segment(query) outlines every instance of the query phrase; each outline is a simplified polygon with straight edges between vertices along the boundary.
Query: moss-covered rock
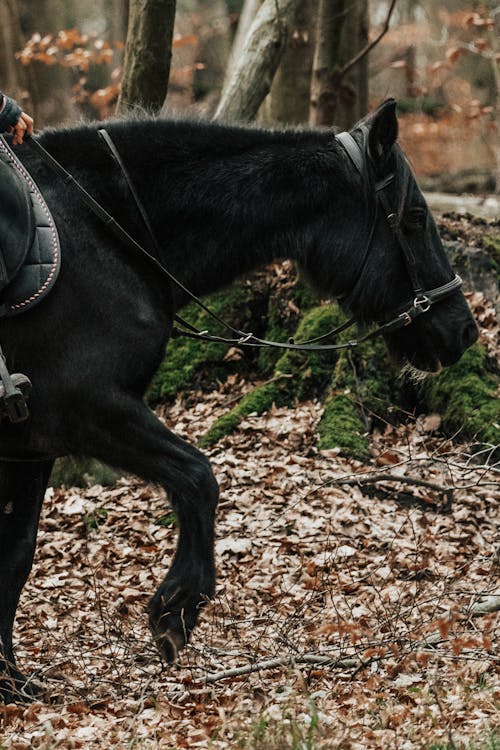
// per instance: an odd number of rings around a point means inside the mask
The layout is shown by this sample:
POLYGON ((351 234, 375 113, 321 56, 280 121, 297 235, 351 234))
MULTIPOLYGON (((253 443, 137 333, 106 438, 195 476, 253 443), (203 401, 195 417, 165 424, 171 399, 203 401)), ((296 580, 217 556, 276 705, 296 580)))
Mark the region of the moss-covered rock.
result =
POLYGON ((55 487, 88 487, 99 484, 105 486, 114 484, 121 475, 118 471, 92 458, 71 456, 67 456, 56 461, 50 478, 49 485, 55 487))
MULTIPOLYGON (((343 453, 358 458, 367 457, 368 435, 374 424, 395 421, 408 413, 440 412, 444 431, 498 444, 499 372, 480 347, 467 352, 459 363, 436 378, 429 378, 417 387, 411 379, 402 377, 391 364, 383 339, 373 339, 354 349, 317 353, 256 349, 246 350, 243 359, 227 361, 225 344, 199 343, 189 339, 176 339, 169 344, 167 356, 154 382, 150 395, 151 400, 165 399, 200 386, 211 387, 235 371, 264 382, 248 394, 229 412, 216 421, 200 441, 203 446, 210 446, 233 431, 245 416, 264 413, 274 404, 292 406, 303 399, 321 398, 326 406, 318 428, 320 448, 339 447, 343 453)), ((334 306, 318 305, 311 291, 296 275, 291 265, 271 266, 262 273, 258 282, 246 280, 205 300, 216 314, 243 330, 251 330, 259 337, 286 342, 292 333, 296 342, 319 336, 344 322, 344 315, 334 306)), ((482 290, 489 299, 497 300, 500 262, 500 238, 496 224, 451 217, 445 224, 446 250, 469 290, 482 290)), ((190 306, 181 313, 194 326, 216 333, 227 333, 199 308, 190 306)), ((354 335, 349 329, 336 340, 345 343, 354 335)))
MULTIPOLYGON (((244 417, 254 413, 260 415, 273 406, 291 406, 298 401, 326 396, 325 410, 319 426, 319 448, 339 447, 344 454, 360 459, 368 456, 368 428, 374 416, 387 418, 391 405, 391 398, 397 382, 397 374, 390 365, 383 342, 377 340, 367 343, 358 349, 323 352, 306 352, 287 350, 277 360, 271 381, 258 386, 248 394, 229 412, 218 419, 201 439, 200 443, 203 448, 212 445, 225 436, 233 432, 244 417)), ((345 322, 345 317, 339 308, 331 305, 313 307, 305 313, 296 330, 294 340, 299 342, 320 336, 345 322)), ((342 333, 335 342, 345 343, 351 339, 353 333, 349 330, 342 333)))
POLYGON ((443 429, 449 434, 459 433, 465 437, 496 445, 500 445, 500 373, 497 365, 481 344, 476 344, 465 352, 459 362, 443 371, 439 376, 426 379, 420 389, 420 407, 428 411, 438 412, 441 416, 443 429))
MULTIPOLYGON (((248 394, 228 413, 217 420, 199 442, 203 446, 212 445, 224 436, 233 432, 244 417, 252 413, 261 414, 269 409, 274 404, 278 406, 293 405, 296 400, 303 400, 317 396, 324 391, 330 381, 337 357, 337 351, 322 353, 309 353, 291 350, 286 350, 277 361, 271 382, 258 386, 248 394)), ((334 306, 317 306, 306 312, 297 328, 294 339, 299 342, 323 335, 343 321, 343 314, 334 306)))
MULTIPOLYGON (((373 339, 355 348, 340 351, 325 401, 325 408, 318 427, 320 449, 340 448, 343 454, 361 460, 368 456, 368 434, 373 422, 391 420, 394 397, 399 388, 398 373, 390 363, 385 345, 381 339, 373 339)), ((346 343, 352 336, 351 331, 345 331, 338 340, 346 343)))
POLYGON ((345 393, 332 393, 326 401, 323 415, 318 426, 318 434, 319 438, 318 447, 322 449, 339 448, 342 454, 364 461, 368 456, 368 445, 367 428, 360 414, 359 409, 349 394, 345 393))
MULTIPOLYGON (((279 285, 274 282, 270 290, 267 314, 267 324, 264 339, 277 342, 285 342, 294 335, 298 337, 297 326, 303 313, 318 306, 319 300, 310 287, 305 284, 301 277, 294 274, 287 277, 279 285)), ((283 351, 275 348, 260 348, 257 366, 259 373, 263 376, 271 374, 283 351)))
MULTIPOLYGON (((277 362, 275 369, 275 376, 290 374, 294 376, 289 382, 286 389, 293 395, 289 403, 293 403, 295 399, 302 400, 312 398, 321 394, 329 384, 338 356, 338 351, 306 352, 287 349, 277 362)), ((336 307, 331 305, 315 306, 305 313, 297 328, 294 339, 298 343, 322 336, 345 321, 345 315, 336 307)))
MULTIPOLYGON (((293 331, 289 330, 287 325, 288 321, 283 314, 283 308, 280 300, 271 294, 269 298, 267 314, 267 324, 264 339, 277 342, 286 341, 287 337, 291 335, 293 331)), ((259 350, 258 361, 258 371, 263 375, 271 373, 280 357, 281 353, 279 349, 263 347, 259 350)))

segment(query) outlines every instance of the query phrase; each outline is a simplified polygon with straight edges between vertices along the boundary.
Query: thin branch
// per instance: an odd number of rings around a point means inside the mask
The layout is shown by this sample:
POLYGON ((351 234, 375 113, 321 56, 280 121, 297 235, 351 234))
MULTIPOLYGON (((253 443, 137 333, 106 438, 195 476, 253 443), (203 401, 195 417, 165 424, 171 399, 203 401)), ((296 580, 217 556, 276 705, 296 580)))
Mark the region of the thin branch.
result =
POLYGON ((457 746, 454 740, 451 721, 447 719, 441 702, 438 693, 436 684, 431 684, 429 689, 436 701, 440 715, 447 730, 448 738, 448 747, 452 750, 456 750, 457 746))
POLYGON ((470 609, 469 612, 472 616, 480 616, 498 611, 500 611, 500 595, 490 595, 483 601, 476 602, 470 609))
MULTIPOLYGON (((217 681, 233 677, 237 677, 265 670, 274 669, 281 667, 292 667, 297 664, 308 664, 340 669, 355 669, 350 678, 355 679, 358 673, 373 663, 382 660, 390 655, 389 651, 384 654, 379 654, 366 659, 352 658, 335 659, 324 654, 307 654, 276 657, 242 666, 207 674, 205 678, 205 683, 213 683, 217 681)), ((467 612, 475 616, 480 616, 500 610, 500 596, 488 596, 485 602, 474 604, 467 612)), ((415 651, 422 648, 434 648, 450 639, 441 636, 439 630, 428 634, 422 639, 411 644, 410 651, 415 651)))
POLYGON ((282 667, 291 667, 296 664, 305 664, 320 665, 341 668, 358 668, 361 662, 357 659, 351 658, 335 660, 328 656, 309 654, 278 657, 218 672, 206 674, 205 681, 210 684, 223 679, 250 674, 254 672, 282 667))
POLYGON ((370 42, 363 48, 349 61, 345 64, 340 73, 340 78, 343 78, 349 70, 353 67, 369 53, 380 41, 387 32, 389 28, 391 17, 396 4, 397 0, 391 0, 390 8, 389 7, 384 25, 381 31, 377 36, 377 37, 370 42))

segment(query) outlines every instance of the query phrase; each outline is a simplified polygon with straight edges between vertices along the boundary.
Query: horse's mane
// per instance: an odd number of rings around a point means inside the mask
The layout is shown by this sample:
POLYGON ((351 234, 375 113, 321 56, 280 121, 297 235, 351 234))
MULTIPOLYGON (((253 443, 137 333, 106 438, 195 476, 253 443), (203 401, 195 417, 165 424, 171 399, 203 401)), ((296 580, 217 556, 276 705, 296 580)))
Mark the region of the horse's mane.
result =
MULTIPOLYGON (((141 158, 141 142, 147 140, 173 153, 183 153, 188 149, 193 153, 209 155, 215 158, 228 158, 255 149, 272 149, 278 146, 297 150, 329 149, 339 152, 335 141, 333 131, 305 128, 270 129, 252 125, 217 122, 195 117, 167 116, 156 116, 136 110, 122 117, 103 121, 83 122, 65 127, 43 129, 39 137, 44 146, 59 153, 69 155, 75 160, 85 157, 87 164, 94 161, 91 154, 96 154, 95 163, 101 163, 103 153, 96 153, 96 136, 98 129, 105 128, 120 141, 135 141, 137 158, 141 158)), ((155 158, 162 154, 158 151, 155 158)))

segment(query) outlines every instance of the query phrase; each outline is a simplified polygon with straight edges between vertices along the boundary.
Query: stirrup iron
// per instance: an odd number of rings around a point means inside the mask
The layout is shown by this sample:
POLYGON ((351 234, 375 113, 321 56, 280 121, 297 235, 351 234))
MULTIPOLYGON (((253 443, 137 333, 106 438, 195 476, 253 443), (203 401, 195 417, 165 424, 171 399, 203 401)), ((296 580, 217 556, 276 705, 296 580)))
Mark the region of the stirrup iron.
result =
POLYGON ((13 423, 18 423, 26 420, 29 416, 29 412, 26 401, 31 391, 32 386, 31 382, 27 376, 19 373, 10 374, 7 367, 5 357, 0 346, 0 420, 5 416, 13 423))

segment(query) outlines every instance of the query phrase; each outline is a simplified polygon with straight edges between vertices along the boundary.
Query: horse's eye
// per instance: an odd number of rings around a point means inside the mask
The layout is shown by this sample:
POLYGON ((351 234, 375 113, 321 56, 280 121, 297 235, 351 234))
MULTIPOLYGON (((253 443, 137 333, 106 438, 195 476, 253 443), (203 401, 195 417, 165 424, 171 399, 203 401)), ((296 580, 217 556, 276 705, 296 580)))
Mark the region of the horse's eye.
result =
POLYGON ((404 224, 405 228, 409 231, 415 231, 422 230, 425 226, 427 213, 425 208, 417 207, 412 207, 406 211, 404 218, 404 224))

